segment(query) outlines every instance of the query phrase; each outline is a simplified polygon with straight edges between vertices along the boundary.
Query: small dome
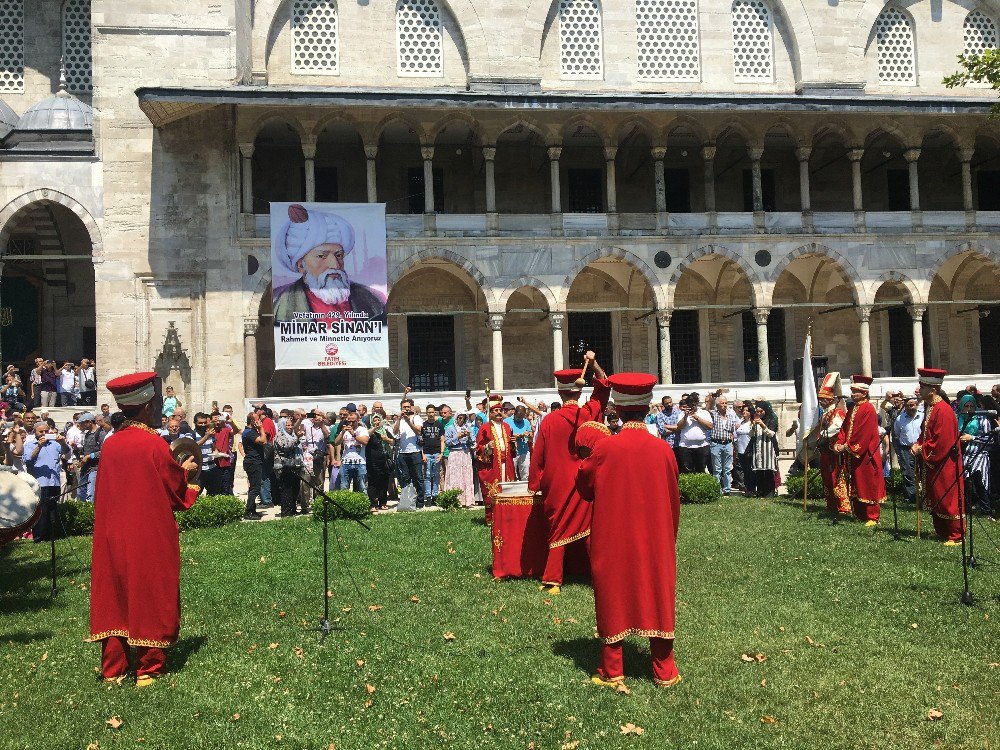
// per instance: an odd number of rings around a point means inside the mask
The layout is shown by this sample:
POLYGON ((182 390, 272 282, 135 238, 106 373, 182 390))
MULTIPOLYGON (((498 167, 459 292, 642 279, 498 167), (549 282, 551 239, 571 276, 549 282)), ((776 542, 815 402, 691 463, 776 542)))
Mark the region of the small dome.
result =
POLYGON ((93 111, 90 106, 61 90, 56 94, 41 101, 26 110, 17 123, 16 129, 20 131, 53 131, 76 130, 91 130, 93 122, 93 111))
POLYGON ((17 126, 19 118, 15 112, 4 102, 0 99, 0 139, 4 138, 12 130, 17 126))

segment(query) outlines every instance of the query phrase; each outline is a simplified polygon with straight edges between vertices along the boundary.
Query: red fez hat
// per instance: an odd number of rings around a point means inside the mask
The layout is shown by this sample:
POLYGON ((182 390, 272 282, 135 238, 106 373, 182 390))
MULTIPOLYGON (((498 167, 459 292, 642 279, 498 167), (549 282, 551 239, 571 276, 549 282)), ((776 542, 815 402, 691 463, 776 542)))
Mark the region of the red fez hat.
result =
POLYGON ((652 396, 653 389, 658 382, 655 376, 644 373, 627 372, 613 375, 608 378, 615 404, 620 409, 638 408, 648 406, 652 396))
POLYGON ((503 398, 501 394, 492 394, 489 398, 489 407, 492 408, 502 406, 503 398))
POLYGON ((155 394, 154 382, 157 376, 156 372, 141 372, 122 376, 106 382, 107 388, 113 395, 118 406, 141 406, 152 400, 155 394))
POLYGON ((871 385, 873 381, 873 377, 856 374, 851 377, 851 389, 865 392, 869 391, 871 385))
POLYGON ((918 368, 919 383, 923 385, 938 386, 943 385, 944 378, 947 374, 946 370, 934 368, 918 368))
POLYGON ((581 377, 581 369, 564 369, 554 371, 553 376, 557 382, 557 390, 562 391, 578 391, 582 389, 576 385, 576 380, 581 377))
POLYGON ((576 432, 575 441, 576 448, 586 447, 592 450, 603 439, 611 435, 611 430, 606 424, 594 421, 589 421, 582 424, 576 432))

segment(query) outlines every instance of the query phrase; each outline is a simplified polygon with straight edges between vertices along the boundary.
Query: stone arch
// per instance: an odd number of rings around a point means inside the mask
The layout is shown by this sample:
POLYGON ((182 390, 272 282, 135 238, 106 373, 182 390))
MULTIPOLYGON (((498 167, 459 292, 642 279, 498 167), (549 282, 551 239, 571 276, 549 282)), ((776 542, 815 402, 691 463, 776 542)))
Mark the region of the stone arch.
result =
POLYGON ((887 136, 896 140, 905 148, 912 146, 913 139, 896 123, 887 120, 883 120, 873 127, 864 135, 863 142, 866 148, 881 136, 887 136))
POLYGON ((242 142, 253 143, 265 125, 273 121, 280 121, 290 126, 298 135, 301 143, 306 143, 310 138, 309 133, 301 121, 296 117, 291 115, 287 110, 274 109, 266 112, 258 117, 248 127, 243 130, 244 136, 240 138, 242 142))
POLYGON ((447 114, 440 119, 433 123, 427 131, 428 142, 433 143, 444 128, 449 124, 455 122, 461 122, 467 125, 473 133, 482 139, 482 125, 477 119, 465 112, 452 112, 447 114))
POLYGON ((394 112, 387 115, 374 126, 371 131, 373 139, 373 144, 378 144, 386 128, 395 122, 400 122, 413 129, 415 137, 421 145, 429 143, 427 139, 427 133, 424 127, 409 116, 398 112, 394 112))
POLYGON ((739 253, 725 246, 709 244, 701 247, 688 254, 675 267, 668 280, 666 285, 667 307, 672 307, 676 288, 682 274, 696 261, 709 255, 715 255, 732 260, 746 276, 750 284, 753 295, 754 306, 761 306, 765 296, 762 280, 757 273, 739 253))
POLYGON ((531 118, 521 116, 498 127, 495 133, 497 139, 507 132, 520 126, 524 127, 537 135, 547 145, 551 145, 555 142, 550 128, 531 118))
POLYGON ((928 281, 932 280, 950 260, 956 256, 968 253, 988 260, 1000 267, 1000 251, 992 248, 977 241, 967 241, 950 245, 943 253, 938 256, 939 262, 936 266, 927 270, 927 277, 928 281))
POLYGON ((42 188, 27 192, 10 201, 0 212, 0 248, 5 252, 8 235, 7 227, 10 221, 18 212, 34 203, 45 202, 56 203, 69 209, 79 218, 89 233, 95 263, 102 258, 104 252, 103 239, 100 229, 93 215, 78 201, 74 198, 57 190, 46 188, 42 188))
POLYGON ((244 319, 248 320, 250 319, 257 320, 265 292, 269 292, 272 281, 272 272, 270 268, 262 269, 251 293, 244 314, 244 319))
POLYGON ((841 122, 833 121, 826 121, 820 123, 807 134, 807 143, 812 146, 819 140, 824 138, 829 135, 835 136, 848 148, 854 147, 863 141, 851 126, 841 122))
POLYGON ((510 297, 521 288, 528 287, 535 289, 544 297, 549 307, 550 313, 559 310, 559 300, 557 296, 547 284, 541 281, 537 277, 531 276, 521 276, 514 280, 495 296, 499 310, 505 310, 510 297))
POLYGON ((493 290, 484 274, 472 261, 447 248, 426 248, 412 253, 390 270, 388 277, 390 292, 392 285, 400 279, 410 270, 421 262, 428 260, 444 260, 456 266, 470 276, 480 288, 487 303, 489 313, 502 313, 505 308, 497 303, 493 290))
POLYGON ((709 144, 711 140, 704 124, 696 119, 686 115, 681 115, 671 120, 666 126, 661 129, 661 136, 664 143, 674 131, 682 127, 687 129, 694 133, 700 140, 703 145, 709 144))
POLYGON ((865 0, 858 12, 853 25, 855 36, 849 42, 849 49, 860 58, 864 56, 874 36, 874 24, 880 13, 888 6, 894 4, 909 17, 910 21, 914 23, 912 15, 904 6, 909 3, 898 2, 898 0, 865 0))
POLYGON ((753 130, 740 118, 728 118, 715 127, 710 137, 713 142, 718 142, 721 136, 725 135, 727 132, 732 131, 740 135, 748 149, 760 139, 760 135, 753 130))
POLYGON ((908 295, 910 304, 925 304, 927 295, 922 292, 910 277, 897 271, 888 271, 883 273, 876 279, 868 284, 869 299, 875 300, 880 289, 887 284, 891 284, 900 286, 905 290, 908 295))
POLYGON ((646 134, 651 143, 655 143, 659 133, 659 129, 646 117, 639 115, 631 115, 614 126, 609 135, 610 136, 612 145, 617 145, 632 127, 637 127, 646 134))
POLYGON ((768 5, 772 13, 783 24, 791 42, 791 47, 788 51, 797 81, 817 80, 817 73, 815 66, 818 55, 810 18, 805 8, 803 0, 768 0, 768 5))
POLYGON ((338 111, 324 116, 317 120, 311 129, 310 136, 313 139, 318 139, 327 127, 335 123, 342 123, 354 128, 363 138, 363 123, 361 123, 354 117, 345 111, 338 111))
POLYGON ((584 113, 580 113, 570 117, 559 129, 560 138, 565 139, 567 133, 578 126, 582 125, 592 130, 600 138, 602 142, 607 143, 609 135, 606 127, 589 114, 584 113))
POLYGON ((809 255, 824 255, 839 266, 841 270, 850 281, 853 288, 855 300, 859 305, 870 304, 870 299, 857 269, 845 255, 827 246, 815 242, 806 244, 794 249, 778 261, 771 270, 767 277, 771 283, 771 290, 764 301, 768 307, 771 303, 770 296, 773 292, 773 284, 795 259, 809 255))
POLYGON ((617 246, 612 246, 594 250, 575 262, 563 280, 558 297, 558 304, 561 309, 565 307, 573 281, 582 270, 595 261, 603 259, 615 259, 623 261, 631 265, 642 274, 652 291, 657 308, 667 307, 666 291, 656 273, 645 261, 629 251, 617 246))

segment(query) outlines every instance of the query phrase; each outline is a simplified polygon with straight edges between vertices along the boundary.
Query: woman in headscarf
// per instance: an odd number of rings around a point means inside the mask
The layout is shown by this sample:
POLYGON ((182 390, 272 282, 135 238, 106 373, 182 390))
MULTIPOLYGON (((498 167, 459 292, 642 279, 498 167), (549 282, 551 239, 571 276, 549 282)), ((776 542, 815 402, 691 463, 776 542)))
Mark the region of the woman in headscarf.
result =
POLYGON ((975 413, 979 405, 974 394, 966 393, 959 398, 957 411, 958 429, 962 455, 967 497, 972 507, 988 513, 992 510, 989 498, 989 485, 990 463, 989 452, 975 439, 991 427, 987 417, 980 418, 975 413))
POLYGON ((743 490, 747 496, 755 494, 756 485, 752 463, 753 457, 753 449, 751 435, 753 424, 753 417, 750 406, 745 403, 740 412, 741 422, 735 433, 735 458, 740 462, 743 478, 743 486, 737 488, 743 490))
POLYGON ((299 439, 295 433, 298 424, 289 417, 283 417, 276 423, 276 436, 274 442, 274 473, 279 487, 280 517, 288 517, 296 515, 296 504, 299 494, 303 464, 303 454, 299 439))
POLYGON ((777 418, 770 403, 759 398, 755 403, 750 436, 753 454, 752 463, 756 497, 770 497, 776 495, 777 449, 777 418))
POLYGON ((473 507, 476 502, 475 489, 473 479, 472 451, 475 445, 472 429, 468 423, 468 415, 464 413, 456 413, 453 424, 446 429, 444 436, 445 444, 449 450, 448 468, 445 477, 443 490, 454 489, 461 490, 460 500, 463 507, 473 507))
POLYGON ((370 421, 369 440, 365 447, 365 455, 367 471, 367 488, 371 510, 388 510, 389 490, 392 481, 393 447, 396 441, 381 414, 373 411, 370 421))

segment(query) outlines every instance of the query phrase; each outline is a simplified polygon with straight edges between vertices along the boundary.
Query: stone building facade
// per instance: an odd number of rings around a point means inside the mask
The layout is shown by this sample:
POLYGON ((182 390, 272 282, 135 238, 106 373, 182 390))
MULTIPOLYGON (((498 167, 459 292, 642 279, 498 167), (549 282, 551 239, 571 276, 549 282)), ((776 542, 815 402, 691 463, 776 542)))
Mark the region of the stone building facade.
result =
POLYGON ((365 4, 332 0, 134 0, 6 0, 0 3, 0 236, 3 253, 3 360, 96 355, 102 374, 156 366, 194 405, 251 396, 398 390, 406 382, 421 390, 549 385, 549 370, 578 361, 580 344, 598 347, 613 368, 657 371, 664 383, 787 380, 811 320, 816 354, 828 356, 831 369, 900 376, 926 361, 966 374, 1000 373, 1000 140, 987 114, 996 94, 987 88, 944 89, 958 54, 996 46, 1000 6, 995 0, 842 0, 836 4, 809 0, 398 0, 365 4), (274 371, 271 336, 268 201, 385 202, 389 240, 390 368, 380 371, 274 371))

